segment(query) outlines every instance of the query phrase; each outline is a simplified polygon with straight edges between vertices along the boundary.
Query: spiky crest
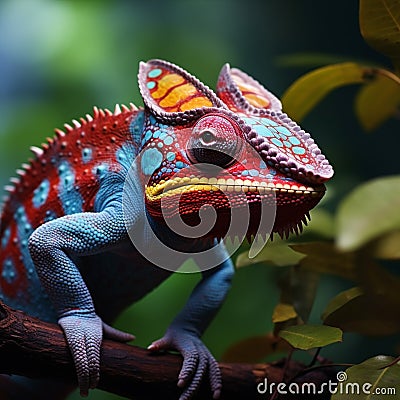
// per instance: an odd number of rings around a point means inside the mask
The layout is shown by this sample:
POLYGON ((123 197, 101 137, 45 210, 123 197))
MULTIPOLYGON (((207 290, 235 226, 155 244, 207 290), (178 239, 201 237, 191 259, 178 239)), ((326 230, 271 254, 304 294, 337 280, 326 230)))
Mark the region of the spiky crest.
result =
POLYGON ((55 129, 55 135, 51 138, 47 138, 47 143, 42 143, 41 146, 31 146, 30 149, 34 155, 34 159, 28 159, 29 163, 24 163, 15 171, 19 177, 14 177, 10 178, 10 183, 4 186, 5 193, 0 204, 0 212, 3 210, 9 200, 11 195, 16 191, 21 182, 20 177, 24 177, 32 173, 33 163, 38 160, 45 159, 48 151, 62 139, 66 137, 79 128, 98 119, 113 116, 117 116, 126 113, 137 111, 139 109, 132 103, 130 103, 130 107, 123 105, 116 104, 114 113, 107 109, 102 109, 95 106, 93 108, 93 116, 89 114, 86 114, 85 118, 80 118, 80 122, 74 118, 72 121, 73 126, 67 123, 64 123, 65 131, 58 128, 55 129))

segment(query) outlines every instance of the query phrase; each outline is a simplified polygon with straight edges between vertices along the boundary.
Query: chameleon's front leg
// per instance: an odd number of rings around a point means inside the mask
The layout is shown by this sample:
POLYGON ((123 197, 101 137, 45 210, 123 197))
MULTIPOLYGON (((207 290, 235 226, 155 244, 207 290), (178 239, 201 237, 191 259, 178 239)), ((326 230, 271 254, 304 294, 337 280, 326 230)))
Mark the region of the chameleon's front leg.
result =
POLYGON ((65 216, 46 223, 37 228, 30 237, 29 246, 30 253, 42 283, 49 295, 59 315, 59 323, 63 329, 75 363, 81 395, 86 396, 89 389, 96 387, 99 377, 100 350, 103 333, 108 337, 121 341, 133 340, 133 336, 116 330, 104 324, 96 314, 90 293, 78 269, 72 260, 70 256, 83 256, 98 253, 106 250, 123 240, 126 234, 123 220, 116 207, 110 207, 98 213, 82 213, 65 216))
POLYGON ((221 386, 221 375, 217 361, 202 342, 200 337, 221 306, 230 287, 234 269, 232 261, 228 260, 216 268, 203 272, 202 280, 197 285, 183 309, 177 316, 165 333, 164 337, 152 343, 148 348, 152 350, 177 350, 182 354, 184 361, 178 379, 178 387, 186 387, 179 400, 188 400, 200 386, 203 377, 207 374, 209 379, 214 400, 220 396, 221 386))

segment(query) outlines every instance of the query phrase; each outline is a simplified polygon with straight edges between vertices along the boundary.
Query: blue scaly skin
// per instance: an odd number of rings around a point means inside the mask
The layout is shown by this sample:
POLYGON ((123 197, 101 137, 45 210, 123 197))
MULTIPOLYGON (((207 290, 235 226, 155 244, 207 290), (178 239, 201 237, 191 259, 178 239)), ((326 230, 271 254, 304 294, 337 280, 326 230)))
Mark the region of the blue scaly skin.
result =
MULTIPOLYGON (((180 399, 187 400, 195 393, 203 379, 208 379, 214 399, 220 396, 222 384, 218 364, 200 338, 222 304, 229 288, 234 269, 226 249, 217 243, 228 231, 230 210, 250 207, 250 222, 241 236, 250 236, 259 231, 260 204, 264 201, 277 212, 271 230, 283 236, 301 230, 309 210, 319 202, 325 191, 323 183, 333 175, 332 168, 308 134, 282 112, 279 100, 250 77, 238 70, 224 66, 218 81, 218 96, 186 71, 165 61, 153 60, 140 65, 139 84, 145 108, 117 106, 114 112, 95 108, 93 115, 65 125, 66 131, 56 130, 56 137, 40 147, 31 148, 36 157, 17 171, 19 178, 13 178, 2 208, 0 238, 0 298, 8 304, 47 321, 58 322, 63 330, 75 363, 80 391, 83 396, 98 385, 102 337, 125 342, 135 338, 130 334, 119 331, 108 325, 129 305, 143 297, 167 278, 190 255, 202 269, 202 277, 186 304, 162 337, 148 346, 151 351, 178 350, 184 358, 177 385, 183 389, 180 399), (205 203, 216 209, 216 225, 195 238, 177 233, 171 224, 179 216, 189 229, 197 227, 205 203), (165 247, 175 249, 175 255, 156 261, 159 242, 154 232, 164 241, 165 247), (211 175, 209 169, 202 169, 205 163, 220 168, 211 175), (202 257, 208 249, 207 261, 202 257)), ((53 399, 65 397, 71 387, 31 381, 22 377, 0 376, 0 390, 11 399, 25 399, 27 391, 32 399, 46 391, 53 399)))

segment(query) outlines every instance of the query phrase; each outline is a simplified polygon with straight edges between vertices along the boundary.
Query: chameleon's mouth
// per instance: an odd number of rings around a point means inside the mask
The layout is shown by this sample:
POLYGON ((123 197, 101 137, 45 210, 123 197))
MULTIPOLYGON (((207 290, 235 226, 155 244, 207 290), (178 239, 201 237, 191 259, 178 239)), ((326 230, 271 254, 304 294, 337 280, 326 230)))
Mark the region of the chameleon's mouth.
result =
POLYGON ((249 206, 250 214, 247 235, 254 235, 259 229, 262 207, 267 207, 275 216, 272 231, 286 237, 292 232, 296 233, 301 232, 304 224, 306 225, 309 218, 309 211, 318 204, 325 192, 325 185, 307 186, 297 182, 277 183, 265 181, 247 180, 228 178, 229 179, 210 177, 175 177, 171 179, 147 186, 145 191, 146 195, 146 207, 150 215, 156 220, 160 221, 171 218, 179 214, 188 225, 194 226, 199 223, 199 211, 205 204, 213 207, 217 213, 217 221, 214 229, 209 232, 208 237, 222 237, 227 232, 230 222, 231 210, 249 206))
POLYGON ((223 192, 250 193, 262 195, 270 193, 293 195, 301 195, 309 197, 320 198, 324 195, 325 191, 324 185, 319 185, 314 187, 310 186, 306 186, 302 184, 290 183, 285 184, 261 181, 256 181, 228 178, 228 179, 212 177, 211 178, 203 177, 175 177, 169 180, 160 182, 146 187, 146 197, 149 202, 157 201, 168 196, 174 196, 194 192, 215 192, 219 191, 223 192))

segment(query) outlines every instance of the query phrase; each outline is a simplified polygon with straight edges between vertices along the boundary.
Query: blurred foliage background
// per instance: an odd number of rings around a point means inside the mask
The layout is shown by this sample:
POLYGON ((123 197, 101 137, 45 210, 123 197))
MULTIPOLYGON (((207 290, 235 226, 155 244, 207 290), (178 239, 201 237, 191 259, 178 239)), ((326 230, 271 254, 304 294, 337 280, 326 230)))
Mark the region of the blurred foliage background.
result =
MULTIPOLYGON (((227 62, 246 71, 279 96, 298 77, 311 69, 321 65, 321 54, 328 55, 326 61, 365 60, 385 64, 386 60, 367 46, 360 35, 358 23, 358 1, 340 0, 328 3, 309 0, 268 0, 260 1, 218 0, 172 0, 162 1, 116 0, 79 1, 67 0, 0 0, 0 184, 4 185, 17 168, 30 156, 29 145, 38 145, 58 127, 91 111, 93 106, 113 108, 116 102, 142 104, 136 82, 138 61, 153 58, 162 58, 176 63, 195 75, 210 87, 214 87, 220 68, 227 62)), ((374 177, 397 173, 399 145, 398 121, 387 121, 373 134, 365 134, 353 113, 353 100, 356 87, 348 86, 332 93, 312 110, 302 123, 302 127, 311 133, 335 168, 336 173, 321 207, 328 211, 334 211, 340 198, 359 183, 374 177)), ((230 295, 225 305, 206 333, 205 342, 216 356, 220 357, 229 345, 249 336, 263 334, 272 330, 271 314, 279 296, 277 282, 281 271, 257 266, 238 270, 230 295)), ((176 274, 150 295, 126 311, 117 322, 118 326, 137 335, 136 344, 143 346, 160 337, 189 294, 199 276, 176 274)), ((325 347, 323 355, 338 362, 358 362, 377 353, 394 353, 397 338, 371 339, 347 333, 343 344, 325 347)), ((340 278, 323 277, 318 287, 318 296, 310 320, 319 323, 321 311, 332 296, 351 285, 340 278)), ((115 399, 119 398, 94 390, 90 399, 115 399)))

